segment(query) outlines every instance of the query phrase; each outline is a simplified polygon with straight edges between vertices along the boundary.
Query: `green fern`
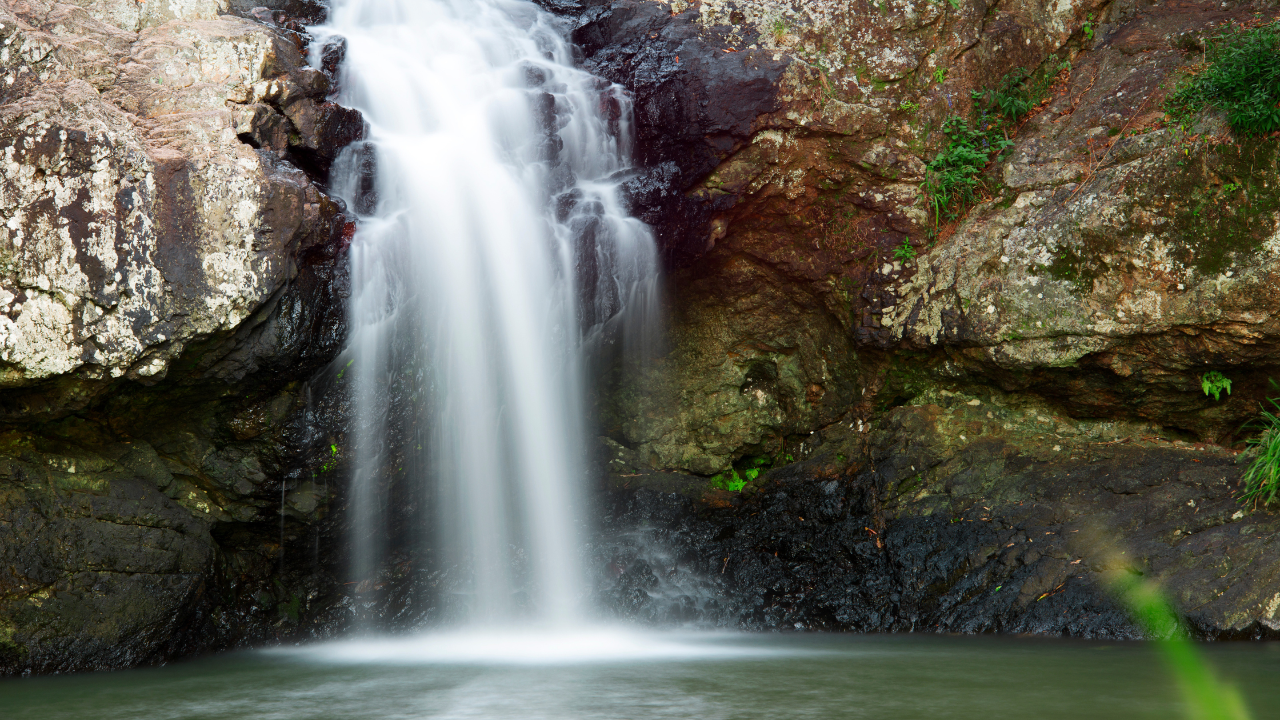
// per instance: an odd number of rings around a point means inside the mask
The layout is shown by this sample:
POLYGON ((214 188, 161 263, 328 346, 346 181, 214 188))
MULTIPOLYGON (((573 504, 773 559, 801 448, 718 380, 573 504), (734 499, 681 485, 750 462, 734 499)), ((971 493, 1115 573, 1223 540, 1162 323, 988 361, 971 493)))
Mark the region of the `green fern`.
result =
POLYGON ((1206 396, 1212 394, 1215 401, 1219 401, 1221 392, 1225 390, 1229 396, 1231 393, 1231 380, 1218 371, 1211 371, 1204 374, 1201 379, 1202 383, 1202 388, 1206 396))

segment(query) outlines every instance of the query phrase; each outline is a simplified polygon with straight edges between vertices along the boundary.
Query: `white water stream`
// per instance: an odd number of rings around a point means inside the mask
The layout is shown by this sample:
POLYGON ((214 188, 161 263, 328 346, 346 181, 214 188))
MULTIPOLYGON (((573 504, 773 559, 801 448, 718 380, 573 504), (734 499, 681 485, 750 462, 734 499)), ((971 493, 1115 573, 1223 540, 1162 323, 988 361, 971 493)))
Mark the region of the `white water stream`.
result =
POLYGON ((335 0, 328 25, 314 30, 319 45, 340 35, 347 42, 339 102, 362 111, 370 128, 367 144, 350 150, 334 169, 334 188, 362 217, 351 249, 352 290, 347 371, 354 384, 353 583, 368 585, 388 549, 372 539, 388 517, 383 489, 389 473, 407 473, 409 483, 438 483, 439 512, 422 531, 469 579, 467 623, 475 628, 531 623, 554 628, 575 625, 584 618, 585 578, 580 562, 584 439, 582 338, 607 319, 647 313, 655 294, 657 274, 654 244, 646 225, 626 215, 615 186, 629 164, 629 106, 622 90, 573 67, 571 51, 551 15, 522 0, 335 0), (406 394, 421 413, 422 437, 400 438, 408 457, 393 458, 388 410, 406 394), (360 167, 376 167, 371 186, 360 167))

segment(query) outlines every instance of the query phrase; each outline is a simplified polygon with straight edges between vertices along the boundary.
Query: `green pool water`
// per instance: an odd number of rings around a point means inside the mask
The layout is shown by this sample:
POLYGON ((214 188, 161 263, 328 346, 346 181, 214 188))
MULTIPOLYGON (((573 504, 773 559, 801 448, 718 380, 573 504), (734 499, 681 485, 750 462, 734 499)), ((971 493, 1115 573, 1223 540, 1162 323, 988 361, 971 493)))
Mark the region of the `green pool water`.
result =
MULTIPOLYGON (((496 637, 331 644, 302 648, 238 652, 143 670, 36 678, 0 680, 0 718, 199 720, 231 719, 602 718, 648 719, 829 718, 923 719, 958 718, 1168 719, 1184 717, 1177 690, 1152 647, 1142 643, 1113 643, 1002 637, 807 635, 631 635, 607 633, 561 647, 546 637, 525 638, 512 650, 496 637)), ((1256 720, 1280 716, 1280 643, 1235 643, 1203 646, 1205 655, 1221 677, 1241 688, 1256 720)))

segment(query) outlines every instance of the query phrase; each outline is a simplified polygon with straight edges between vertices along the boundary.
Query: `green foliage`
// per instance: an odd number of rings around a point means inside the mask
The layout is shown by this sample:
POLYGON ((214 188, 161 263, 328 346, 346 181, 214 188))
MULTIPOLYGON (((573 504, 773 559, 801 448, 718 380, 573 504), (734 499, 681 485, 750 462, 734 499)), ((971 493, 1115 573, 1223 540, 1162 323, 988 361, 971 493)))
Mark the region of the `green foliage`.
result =
MULTIPOLYGON (((1240 499, 1242 503, 1273 503, 1280 492, 1280 414, 1280 402, 1275 398, 1267 398, 1277 413, 1270 412, 1264 406, 1261 412, 1261 418, 1253 423, 1254 428, 1262 431, 1258 436, 1247 441, 1257 453, 1243 477, 1245 488, 1240 499)), ((1272 387, 1280 390, 1280 386, 1272 379, 1272 387)))
POLYGON ((1280 22, 1252 29, 1232 28, 1207 39, 1204 56, 1208 63, 1202 72, 1183 81, 1165 103, 1165 111, 1173 119, 1184 124, 1194 115, 1206 109, 1216 109, 1224 113, 1229 124, 1236 133, 1243 135, 1260 135, 1280 129, 1280 22))
POLYGON ((784 462, 791 462, 791 455, 783 455, 776 461, 768 456, 762 455, 743 459, 727 470, 712 477, 711 486, 733 492, 739 492, 750 482, 755 480, 770 466, 784 462))
POLYGON ((288 602, 280 603, 278 609, 282 616, 286 617, 296 623, 299 618, 299 612, 301 604, 301 597, 295 593, 293 594, 288 602))
POLYGON ((913 259, 917 254, 915 249, 911 246, 908 238, 904 238, 902 245, 894 249, 894 255, 895 259, 902 261, 913 259))
POLYGON ((330 444, 331 456, 321 467, 320 470, 321 473, 329 471, 337 467, 339 459, 339 450, 336 444, 330 444))
POLYGON ((1215 401, 1220 400, 1220 393, 1225 390, 1229 396, 1231 393, 1231 380, 1218 371, 1211 371, 1204 374, 1201 379, 1202 388, 1206 396, 1212 394, 1215 401))
POLYGON ((932 74, 933 79, 940 84, 945 82, 948 72, 947 68, 939 67, 932 74))
POLYGON ((948 147, 926 167, 926 181, 921 185, 935 217, 935 230, 944 214, 948 219, 955 219, 963 209, 976 201, 981 182, 979 175, 983 168, 1011 145, 1007 131, 1046 97, 1053 79, 1059 72, 1071 68, 1068 62, 1046 64, 1035 73, 1019 68, 1005 75, 994 88, 983 91, 973 91, 974 111, 970 121, 954 115, 943 122, 942 129, 949 139, 948 147))
POLYGON ((1087 20, 1082 27, 1082 31, 1086 41, 1091 41, 1094 36, 1094 30, 1092 22, 1094 18, 1094 13, 1088 13, 1087 20))
POLYGON ((713 487, 726 490, 733 492, 740 492, 746 484, 747 481, 740 477, 736 469, 731 469, 725 472, 718 474, 711 479, 711 483, 713 487))
POLYGON ((974 100, 984 101, 987 107, 1012 122, 1029 112, 1039 101, 1041 97, 1033 97, 1032 92, 1033 88, 1028 82, 1032 74, 1023 68, 1018 68, 1004 76, 995 88, 985 91, 974 91, 970 94, 974 100))
POLYGON ((918 111, 919 107, 917 103, 910 101, 903 101, 899 106, 902 111, 909 115, 913 115, 918 111))
POLYGON ((944 121, 942 129, 949 139, 948 147, 927 166, 925 180, 921 187, 928 199, 935 218, 935 225, 944 214, 949 218, 955 218, 961 209, 975 202, 981 182, 978 176, 994 154, 998 155, 1012 143, 990 125, 980 129, 974 127, 967 121, 957 116, 953 116, 944 121))

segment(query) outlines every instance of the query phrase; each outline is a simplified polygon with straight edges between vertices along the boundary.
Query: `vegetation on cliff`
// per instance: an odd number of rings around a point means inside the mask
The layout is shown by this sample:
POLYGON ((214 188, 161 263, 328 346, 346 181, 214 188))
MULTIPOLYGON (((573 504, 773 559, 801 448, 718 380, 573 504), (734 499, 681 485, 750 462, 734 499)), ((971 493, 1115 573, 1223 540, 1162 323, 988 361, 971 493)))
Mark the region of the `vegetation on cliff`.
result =
POLYGON ((1058 63, 1052 57, 1041 70, 1034 73, 1020 67, 1004 76, 994 88, 970 91, 975 106, 970 120, 954 114, 943 121, 941 128, 948 139, 948 145, 926 168, 926 175, 921 187, 935 221, 934 231, 943 218, 954 221, 964 210, 979 202, 978 192, 983 185, 980 174, 992 161, 999 162, 1014 143, 1010 138, 1019 122, 1048 96, 1050 86, 1059 72, 1069 70, 1070 62, 1058 63))
POLYGON ((1183 122, 1205 109, 1221 110, 1234 132, 1244 135, 1258 135, 1280 130, 1280 22, 1249 29, 1233 25, 1206 40, 1203 55, 1204 68, 1183 81, 1166 104, 1166 111, 1176 120, 1183 122))

